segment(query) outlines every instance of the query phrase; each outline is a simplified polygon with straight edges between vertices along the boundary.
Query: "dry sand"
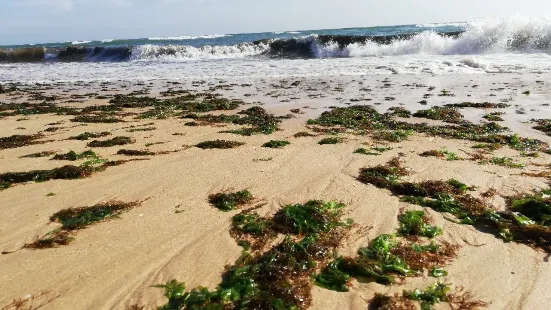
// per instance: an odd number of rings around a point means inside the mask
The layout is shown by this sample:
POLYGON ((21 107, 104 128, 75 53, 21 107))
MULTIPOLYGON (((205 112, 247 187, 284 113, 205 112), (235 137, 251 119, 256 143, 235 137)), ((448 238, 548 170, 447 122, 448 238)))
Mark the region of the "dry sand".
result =
MULTIPOLYGON (((455 103, 463 101, 495 101, 512 97, 511 103, 521 105, 507 110, 506 124, 523 135, 550 140, 521 122, 531 117, 545 118, 549 108, 541 105, 550 97, 548 84, 534 83, 546 77, 524 76, 501 75, 476 77, 391 77, 391 89, 379 88, 386 77, 355 78, 337 77, 303 79, 299 90, 283 90, 270 86, 278 81, 250 81, 253 86, 223 91, 224 95, 243 99, 249 102, 262 101, 270 112, 283 116, 293 108, 300 108, 306 113, 282 122, 282 130, 273 134, 245 137, 220 133, 220 127, 184 127, 185 120, 174 118, 162 120, 132 120, 118 124, 94 124, 84 127, 68 121, 68 116, 32 115, 19 122, 20 116, 0 119, 1 136, 36 133, 44 129, 46 124, 62 121, 61 130, 47 134, 48 143, 0 151, 0 173, 54 168, 67 164, 47 158, 18 158, 23 155, 48 150, 63 152, 86 150, 85 141, 65 140, 70 136, 86 131, 108 131, 133 137, 138 141, 127 148, 144 149, 146 143, 164 142, 148 148, 154 151, 177 151, 171 154, 152 156, 150 160, 131 162, 79 180, 62 180, 19 185, 0 192, 0 250, 14 253, 0 255, 0 309, 17 309, 6 305, 20 298, 26 301, 20 309, 125 309, 134 304, 152 309, 166 302, 160 289, 150 287, 176 278, 191 287, 201 285, 213 289, 218 284, 225 265, 231 264, 239 257, 241 250, 229 233, 231 219, 238 211, 223 213, 210 206, 207 196, 228 189, 249 189, 255 196, 267 202, 262 211, 271 214, 286 204, 304 202, 310 199, 335 200, 345 202, 347 216, 366 230, 351 236, 338 251, 349 256, 381 233, 394 233, 398 227, 397 216, 401 208, 419 208, 403 202, 388 192, 356 181, 360 168, 384 163, 401 152, 406 166, 413 171, 407 180, 455 179, 478 187, 477 193, 494 187, 501 196, 547 188, 546 179, 522 176, 521 171, 542 170, 537 164, 548 164, 551 156, 542 154, 540 158, 526 158, 506 148, 497 151, 496 156, 511 156, 516 161, 528 164, 523 170, 490 165, 479 165, 470 161, 449 161, 418 156, 420 152, 444 147, 468 158, 473 142, 436 138, 416 133, 405 142, 388 144, 394 149, 379 156, 352 154, 355 149, 375 142, 364 136, 346 135, 346 143, 334 145, 318 145, 319 137, 293 138, 295 132, 306 131, 305 120, 318 115, 330 105, 341 105, 360 94, 359 88, 368 87, 375 90, 364 96, 373 100, 354 104, 374 104, 383 111, 402 102, 410 110, 425 108, 417 103, 425 90, 411 89, 404 84, 421 83, 447 89, 457 94, 456 98, 430 98, 429 104, 455 103), (118 219, 103 222, 79 232, 74 243, 53 249, 37 250, 20 249, 23 245, 52 230, 57 224, 48 224, 50 215, 65 208, 91 205, 114 199, 123 201, 148 200, 118 219), (245 142, 245 146, 228 150, 203 150, 184 146, 212 139, 228 139, 245 142), (261 144, 273 139, 288 139, 292 144, 282 149, 261 148, 261 144), (125 126, 152 123, 158 128, 154 131, 127 133, 125 126), (331 89, 312 91, 306 88, 322 85, 325 80, 331 89), (501 81, 509 83, 505 91, 493 91, 501 81), (513 110, 525 107, 528 114, 516 115, 513 110), (533 95, 524 97, 519 92, 529 88, 533 95), (325 98, 308 97, 312 93, 322 93, 325 98), (333 91, 340 83, 346 89, 333 91), (390 96, 396 97, 393 102, 383 100, 390 96), (290 97, 299 98, 284 102, 280 101, 290 97), (275 99, 273 93, 284 93, 275 99)), ((504 242, 469 226, 452 223, 435 211, 426 210, 445 231, 438 239, 461 246, 458 258, 448 267, 449 275, 442 281, 471 291, 473 298, 488 302, 488 309, 546 309, 551 302, 550 289, 551 270, 546 254, 525 245, 504 242)), ((377 284, 353 282, 349 293, 340 293, 314 287, 312 309, 366 309, 368 300, 376 293, 391 293, 413 288, 422 288, 434 283, 434 277, 407 278, 404 284, 390 287, 377 284)), ((117 153, 118 147, 95 149, 103 158, 124 159, 117 153)), ((479 122, 482 111, 470 109, 469 119, 479 122)), ((498 207, 503 206, 503 199, 498 197, 492 202, 498 207)), ((71 92, 89 92, 89 86, 71 92)), ((10 98, 0 97, 0 102, 10 102, 10 98)), ((71 104, 96 104, 101 101, 71 104)))

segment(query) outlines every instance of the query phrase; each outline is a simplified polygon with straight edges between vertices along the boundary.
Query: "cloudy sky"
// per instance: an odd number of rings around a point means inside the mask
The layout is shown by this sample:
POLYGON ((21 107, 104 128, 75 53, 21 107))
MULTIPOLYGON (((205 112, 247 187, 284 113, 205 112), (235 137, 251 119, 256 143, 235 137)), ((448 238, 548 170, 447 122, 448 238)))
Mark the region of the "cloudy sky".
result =
POLYGON ((334 28, 455 21, 463 21, 487 17, 504 17, 516 14, 533 17, 551 16, 551 1, 539 0, 526 0, 521 2, 510 0, 469 0, 453 1, 431 0, 280 0, 78 0, 0 0, 0 44, 39 43, 72 40, 87 40, 213 34, 334 28))

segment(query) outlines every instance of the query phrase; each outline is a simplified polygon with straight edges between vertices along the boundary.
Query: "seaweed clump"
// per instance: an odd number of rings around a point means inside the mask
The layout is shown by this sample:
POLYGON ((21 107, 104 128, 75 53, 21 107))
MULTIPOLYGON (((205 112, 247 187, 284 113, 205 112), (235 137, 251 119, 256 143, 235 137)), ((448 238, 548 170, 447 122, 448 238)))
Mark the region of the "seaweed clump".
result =
POLYGON ((491 159, 483 161, 482 160, 481 164, 487 163, 485 164, 490 164, 507 167, 508 168, 522 168, 526 166, 522 163, 518 163, 514 162, 512 158, 508 157, 492 157, 491 159))
POLYGON ((238 147, 243 145, 246 143, 236 141, 224 140, 216 139, 218 140, 206 141, 197 144, 196 147, 203 149, 229 149, 238 147))
POLYGON ((124 149, 120 149, 117 153, 117 155, 134 156, 145 156, 156 155, 157 153, 145 150, 134 150, 124 149))
POLYGON ((238 115, 202 115, 192 114, 184 115, 183 118, 193 119, 195 121, 189 124, 194 126, 201 125, 210 124, 229 123, 237 125, 249 125, 250 127, 241 128, 236 130, 222 131, 224 133, 231 133, 245 136, 249 136, 259 134, 263 134, 267 135, 271 134, 279 129, 279 124, 283 117, 277 117, 269 113, 262 107, 255 106, 239 112, 238 115))
POLYGON ((111 135, 111 133, 109 132, 86 132, 79 134, 80 135, 70 137, 69 139, 74 140, 84 140, 95 139, 105 137, 111 135))
POLYGON ((493 113, 489 113, 483 116, 483 118, 489 121, 495 122, 498 121, 503 121, 503 117, 502 119, 500 115, 505 114, 502 112, 491 112, 493 113))
POLYGON ((403 242, 398 241, 394 235, 384 234, 372 240, 368 246, 359 249, 356 257, 339 257, 328 264, 316 277, 316 284, 325 288, 341 292, 346 292, 352 278, 358 278, 366 282, 374 282, 385 285, 390 285, 396 282, 396 277, 419 276, 425 270, 441 270, 442 266, 449 263, 455 259, 458 247, 447 243, 440 245, 433 243, 426 245, 421 245, 407 241, 403 242))
POLYGON ((209 202, 214 206, 220 210, 225 211, 230 211, 248 204, 253 201, 253 197, 251 193, 247 190, 244 190, 236 192, 226 192, 214 194, 209 196, 209 202))
POLYGON ((318 142, 318 144, 323 145, 331 144, 335 144, 342 143, 343 141, 343 139, 339 137, 327 137, 329 138, 324 138, 318 142))
POLYGON ((314 137, 317 135, 308 132, 304 132, 304 131, 302 132, 298 132, 292 136, 296 138, 305 137, 314 137))
POLYGON ((479 300, 471 300, 469 292, 464 292, 460 290, 456 292, 452 292, 450 286, 439 282, 423 290, 416 289, 412 291, 403 290, 402 295, 396 294, 392 296, 380 294, 376 294, 369 302, 369 309, 394 310, 402 309, 407 310, 419 309, 414 301, 419 302, 419 305, 422 310, 428 310, 433 309, 433 306, 440 303, 447 303, 454 309, 477 309, 483 307, 488 307, 486 302, 479 300))
POLYGON ((88 166, 77 166, 67 165, 62 167, 49 170, 35 170, 27 172, 12 172, 0 174, 0 188, 9 188, 14 184, 34 181, 35 182, 41 182, 59 179, 76 179, 88 177, 94 173, 95 168, 88 166))
POLYGON ((503 103, 480 102, 479 102, 461 102, 463 103, 448 104, 444 105, 445 107, 456 108, 470 108, 487 109, 506 108, 510 106, 509 104, 503 103))
POLYGON ((290 144, 290 142, 289 141, 281 140, 272 140, 268 142, 267 142, 262 145, 262 147, 271 148, 281 148, 290 144))
POLYGON ((416 111, 413 115, 415 117, 425 118, 435 120, 439 120, 450 123, 459 123, 463 122, 463 115, 454 108, 446 107, 437 107, 439 106, 429 109, 416 111))
POLYGON ((116 137, 106 140, 100 141, 102 140, 94 140, 88 143, 87 146, 92 147, 106 147, 119 146, 128 144, 132 144, 135 142, 132 138, 124 136, 116 136, 116 137))
POLYGON ((249 212, 234 216, 235 229, 242 229, 240 233, 231 235, 247 235, 256 241, 272 236, 269 231, 287 234, 282 241, 263 252, 259 249, 251 253, 247 251, 246 243, 241 240, 237 242, 245 247, 243 255, 232 265, 228 266, 220 284, 215 290, 211 291, 203 287, 198 287, 187 291, 184 283, 173 280, 163 285, 156 286, 164 289, 168 302, 159 309, 196 309, 200 308, 215 309, 231 308, 264 309, 307 309, 312 303, 311 289, 313 284, 311 276, 317 266, 329 259, 333 250, 344 235, 346 223, 340 222, 343 205, 335 203, 326 203, 319 201, 310 201, 303 205, 286 206, 274 216, 274 223, 249 212), (313 223, 303 223, 304 219, 313 223), (310 210, 314 214, 307 215, 310 210))
POLYGON ((128 161, 107 161, 98 157, 94 157, 87 161, 86 161, 79 166, 67 165, 49 170, 34 170, 26 172, 11 172, 0 174, 0 190, 9 188, 15 184, 30 182, 43 182, 53 180, 59 180, 64 179, 68 180, 86 178, 97 172, 105 171, 109 167, 117 166, 125 163, 128 161))
POLYGON ((79 115, 71 119, 72 122, 89 123, 116 123, 123 122, 125 121, 121 119, 116 117, 104 115, 97 115, 93 114, 95 115, 79 115))
POLYGON ((407 211, 401 214, 400 214, 398 219, 400 223, 399 234, 405 236, 418 236, 432 238, 442 233, 442 229, 438 227, 430 225, 432 221, 431 218, 426 215, 424 211, 407 211))
POLYGON ((536 126, 533 127, 533 128, 542 132, 549 136, 551 136, 551 120, 549 119, 537 119, 532 121, 536 122, 536 126))
POLYGON ((75 153, 77 152, 71 150, 67 153, 63 154, 57 154, 51 159, 54 160, 63 160, 74 161, 85 158, 99 158, 99 157, 96 153, 91 150, 88 150, 81 153, 75 153))
MULTIPOLYGON (((411 123, 399 121, 389 114, 380 114, 373 108, 369 106, 350 106, 352 107, 335 108, 330 111, 323 112, 316 120, 310 120, 307 122, 311 125, 323 126, 331 129, 323 129, 339 132, 347 129, 353 131, 357 134, 368 134, 376 138, 386 132, 391 139, 395 138, 393 133, 424 133, 430 135, 456 139, 469 140, 482 143, 491 143, 503 145, 507 145, 514 149, 522 151, 527 151, 546 150, 548 147, 547 143, 534 139, 522 138, 515 134, 509 135, 502 134, 508 129, 493 122, 482 124, 474 124, 466 122, 462 122, 452 125, 431 125, 424 123, 411 123)), ((407 135, 400 134, 395 136, 405 136, 407 139, 407 135)))
POLYGON ((61 223, 61 227, 55 230, 50 232, 41 238, 39 238, 32 243, 24 245, 24 248, 40 249, 57 247, 63 245, 67 245, 72 242, 77 231, 84 229, 94 224, 110 219, 115 218, 124 213, 139 205, 138 201, 127 203, 116 201, 110 201, 87 207, 82 207, 65 209, 55 213, 50 218, 51 222, 61 223))
POLYGON ((36 141, 44 136, 40 134, 35 134, 33 135, 14 135, 7 137, 0 137, 0 150, 8 149, 13 148, 17 148, 30 145, 39 144, 45 143, 47 141, 36 141))
POLYGON ((56 154, 56 152, 54 151, 43 151, 41 152, 33 153, 22 156, 20 157, 23 158, 38 158, 47 157, 56 154))
POLYGON ((425 157, 430 157, 445 158, 449 161, 461 160, 463 158, 461 158, 456 154, 458 153, 448 151, 449 150, 444 149, 438 150, 432 150, 423 152, 419 154, 420 156, 425 157))
MULTIPOLYGON (((363 183, 390 190, 395 195, 400 196, 403 201, 427 207, 439 212, 447 213, 456 217, 447 219, 458 223, 472 225, 479 230, 491 233, 507 242, 512 241, 525 244, 551 252, 551 229, 548 222, 538 222, 538 219, 547 217, 545 208, 533 209, 535 213, 522 214, 519 210, 523 200, 517 199, 510 199, 505 210, 501 211, 495 210, 483 200, 472 196, 468 192, 471 188, 455 180, 443 181, 426 181, 418 183, 400 181, 404 169, 396 158, 385 165, 361 169, 358 180, 363 183)), ((551 207, 551 202, 544 194, 540 193, 524 197, 526 202, 540 201, 542 206, 551 207)))

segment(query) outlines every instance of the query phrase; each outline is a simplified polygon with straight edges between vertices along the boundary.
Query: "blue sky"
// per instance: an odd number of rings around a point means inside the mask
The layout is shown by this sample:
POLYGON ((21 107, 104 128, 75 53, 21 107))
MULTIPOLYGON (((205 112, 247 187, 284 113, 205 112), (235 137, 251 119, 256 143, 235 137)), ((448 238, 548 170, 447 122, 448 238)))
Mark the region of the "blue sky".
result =
POLYGON ((429 0, 285 0, 84 0, 0 0, 0 44, 38 43, 77 40, 89 40, 191 35, 273 31, 407 24, 453 21, 464 21, 488 16, 493 17, 498 16, 503 17, 518 14, 525 16, 540 16, 551 15, 551 1, 537 0, 526 0, 521 2, 510 0, 467 0, 455 1, 429 0))

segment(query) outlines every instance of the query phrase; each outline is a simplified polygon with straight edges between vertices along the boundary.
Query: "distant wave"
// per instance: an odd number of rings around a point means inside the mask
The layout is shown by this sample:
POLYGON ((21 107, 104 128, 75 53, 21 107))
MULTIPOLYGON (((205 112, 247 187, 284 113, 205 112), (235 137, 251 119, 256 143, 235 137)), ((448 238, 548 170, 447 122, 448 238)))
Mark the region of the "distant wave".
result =
POLYGON ((415 27, 420 28, 437 28, 449 26, 456 27, 464 27, 468 25, 468 23, 466 22, 453 22, 451 23, 437 23, 419 24, 415 25, 415 27))
POLYGON ((277 35, 280 34, 298 34, 302 33, 299 31, 283 31, 281 32, 274 32, 272 33, 277 35))
POLYGON ((185 40, 206 39, 211 39, 227 37, 231 36, 232 35, 222 34, 215 34, 211 35, 193 36, 186 36, 166 37, 156 37, 148 38, 148 40, 155 41, 179 40, 185 40))
POLYGON ((93 41, 72 41, 71 44, 74 45, 79 45, 91 43, 93 41))
MULTIPOLYGON (((58 47, 42 47, 38 46, 0 50, 0 62, 17 62, 58 61, 62 62, 89 61, 187 61, 254 57, 289 58, 320 58, 388 56, 417 54, 436 55, 467 55, 513 53, 551 53, 551 19, 530 19, 515 18, 511 19, 495 19, 470 22, 460 31, 440 33, 433 30, 396 35, 380 36, 314 35, 291 38, 267 39, 233 45, 216 45, 196 46, 176 44, 149 44, 133 46, 126 45, 128 41, 116 41, 107 46, 94 46, 86 41, 73 42, 72 46, 58 47)), ((484 65, 465 60, 462 65, 472 67, 484 67, 484 65)))

